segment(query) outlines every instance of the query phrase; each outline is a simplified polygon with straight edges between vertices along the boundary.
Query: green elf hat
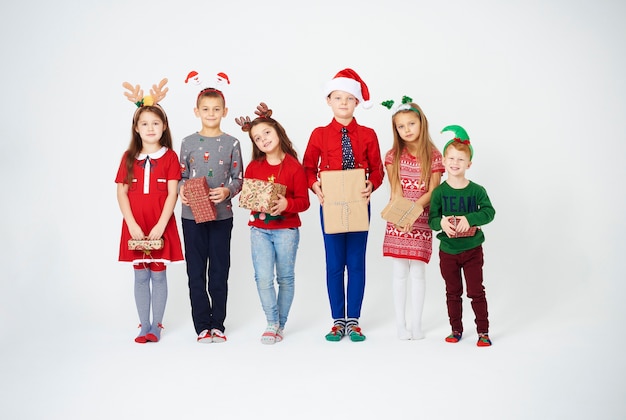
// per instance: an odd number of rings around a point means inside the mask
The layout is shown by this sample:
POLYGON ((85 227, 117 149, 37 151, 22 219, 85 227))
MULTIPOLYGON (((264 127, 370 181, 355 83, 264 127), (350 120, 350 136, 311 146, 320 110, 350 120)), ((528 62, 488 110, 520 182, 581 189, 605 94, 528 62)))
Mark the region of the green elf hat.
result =
POLYGON ((444 153, 447 148, 450 144, 454 142, 458 142, 469 146, 470 154, 470 162, 473 157, 473 148, 470 142, 469 136, 468 135, 464 128, 458 125, 450 125, 445 127, 441 131, 441 133, 448 131, 454 132, 455 136, 454 138, 448 141, 445 145, 443 149, 444 153))

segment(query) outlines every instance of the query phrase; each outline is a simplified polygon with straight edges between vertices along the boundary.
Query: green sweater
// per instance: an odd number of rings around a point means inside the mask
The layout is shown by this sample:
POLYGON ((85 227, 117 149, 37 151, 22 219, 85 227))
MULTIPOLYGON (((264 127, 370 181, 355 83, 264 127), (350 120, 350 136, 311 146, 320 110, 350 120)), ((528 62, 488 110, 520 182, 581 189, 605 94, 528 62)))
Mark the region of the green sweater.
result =
MULTIPOLYGON (((470 181, 467 187, 460 189, 454 189, 445 181, 433 190, 430 201, 429 220, 429 226, 435 231, 441 231, 441 217, 465 216, 470 226, 482 226, 492 221, 495 215, 495 211, 484 187, 470 181)), ((440 250, 450 254, 457 254, 475 248, 484 242, 484 234, 482 229, 478 229, 475 235, 470 237, 450 238, 442 231, 436 235, 440 242, 440 250)))

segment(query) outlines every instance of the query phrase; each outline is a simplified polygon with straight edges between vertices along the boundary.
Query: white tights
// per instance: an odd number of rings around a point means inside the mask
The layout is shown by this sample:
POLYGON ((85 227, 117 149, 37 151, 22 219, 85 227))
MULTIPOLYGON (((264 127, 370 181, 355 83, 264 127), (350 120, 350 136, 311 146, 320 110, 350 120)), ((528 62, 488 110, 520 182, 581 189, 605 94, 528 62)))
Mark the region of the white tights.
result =
POLYGON ((398 335, 399 339, 407 340, 409 339, 418 340, 424 338, 421 326, 422 315, 425 295, 425 268, 426 264, 422 261, 397 258, 393 258, 393 294, 398 335), (407 305, 407 293, 409 280, 410 282, 410 331, 407 327, 406 309, 407 305))

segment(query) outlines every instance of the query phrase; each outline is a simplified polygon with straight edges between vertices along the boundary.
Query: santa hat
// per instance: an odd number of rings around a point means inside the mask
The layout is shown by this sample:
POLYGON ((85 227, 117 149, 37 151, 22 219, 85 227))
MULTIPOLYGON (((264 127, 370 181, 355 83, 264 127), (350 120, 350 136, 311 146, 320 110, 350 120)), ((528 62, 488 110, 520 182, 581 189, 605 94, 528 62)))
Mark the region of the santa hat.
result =
POLYGON ((349 67, 338 72, 332 80, 327 83, 324 90, 325 96, 327 96, 332 92, 336 90, 344 91, 349 93, 356 97, 360 104, 362 104, 364 108, 371 108, 372 104, 370 97, 369 91, 367 86, 356 72, 349 67))

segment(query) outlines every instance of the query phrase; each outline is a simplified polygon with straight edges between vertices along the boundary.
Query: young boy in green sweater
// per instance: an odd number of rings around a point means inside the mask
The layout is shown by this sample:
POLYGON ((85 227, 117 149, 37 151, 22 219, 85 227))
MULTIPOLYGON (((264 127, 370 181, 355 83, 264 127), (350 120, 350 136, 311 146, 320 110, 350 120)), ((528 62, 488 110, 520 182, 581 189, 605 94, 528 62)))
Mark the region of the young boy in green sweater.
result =
POLYGON ((463 287, 461 270, 467 286, 467 295, 474 311, 478 337, 477 346, 482 347, 490 346, 488 313, 486 296, 483 284, 483 255, 482 244, 485 238, 483 232, 479 227, 494 220, 495 212, 485 188, 467 179, 465 174, 472 164, 473 151, 468 135, 461 126, 447 126, 442 131, 455 131, 455 138, 449 141, 443 148, 443 161, 447 174, 447 180, 433 190, 430 203, 429 224, 433 231, 442 231, 436 235, 440 242, 440 270, 446 284, 446 301, 452 333, 446 338, 447 342, 455 343, 460 340, 463 332, 462 317, 462 301, 463 287))

